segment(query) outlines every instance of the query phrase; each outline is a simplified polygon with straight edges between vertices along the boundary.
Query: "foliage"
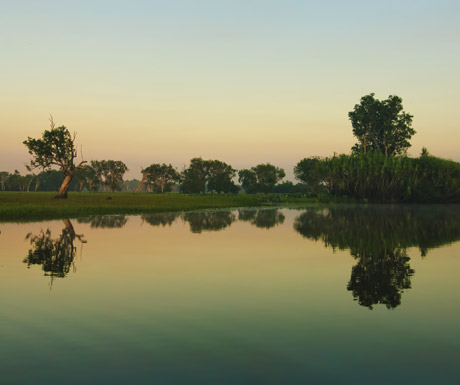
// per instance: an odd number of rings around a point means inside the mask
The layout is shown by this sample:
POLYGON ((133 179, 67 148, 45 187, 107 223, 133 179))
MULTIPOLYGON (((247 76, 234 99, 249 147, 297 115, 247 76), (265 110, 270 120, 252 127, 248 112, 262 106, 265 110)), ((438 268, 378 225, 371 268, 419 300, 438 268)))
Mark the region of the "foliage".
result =
POLYGON ((232 179, 235 177, 235 170, 229 165, 218 160, 204 160, 201 158, 193 158, 190 162, 190 166, 182 172, 181 191, 185 193, 204 193, 208 191, 212 191, 220 193, 235 193, 239 190, 232 179))
POLYGON ((325 190, 324 182, 326 174, 326 170, 325 163, 321 158, 317 157, 312 157, 308 158, 305 158, 296 165, 294 169, 294 174, 296 178, 303 182, 311 193, 317 195, 325 190))
POLYGON ((28 149, 29 154, 33 156, 27 170, 39 169, 43 171, 51 170, 52 167, 58 167, 65 177, 59 189, 57 198, 66 198, 68 190, 76 169, 82 166, 83 160, 77 167, 74 163, 77 153, 74 143, 75 139, 75 135, 72 137, 66 126, 61 126, 55 129, 53 121, 51 117, 51 129, 44 131, 41 139, 34 139, 29 137, 24 143, 28 149))
POLYGON ((285 174, 284 170, 268 163, 266 164, 260 164, 250 169, 244 169, 239 171, 239 181, 246 193, 255 193, 259 192, 266 193, 270 193, 274 192, 276 184, 284 178, 285 174))
POLYGON ((170 164, 167 165, 163 163, 164 164, 153 164, 146 168, 141 170, 143 177, 140 186, 144 184, 147 186, 147 191, 151 191, 155 192, 160 193, 170 192, 174 184, 179 181, 180 176, 176 169, 170 164))
POLYGON ((397 155, 404 154, 410 146, 409 141, 416 131, 411 126, 413 116, 403 111, 402 99, 395 95, 391 95, 386 99, 381 101, 374 98, 374 92, 361 98, 360 104, 356 104, 353 110, 348 114, 352 124, 354 136, 358 137, 358 143, 352 148, 355 153, 361 152, 378 151, 388 155, 397 155))
POLYGON ((382 153, 377 151, 347 155, 335 155, 330 158, 311 158, 300 161, 295 168, 296 177, 304 182, 321 186, 334 196, 345 196, 359 201, 380 202, 460 202, 460 163, 425 155, 418 158, 410 158, 406 156, 386 156, 382 153))
POLYGON ((104 183, 108 188, 112 192, 121 190, 121 185, 123 182, 123 176, 128 170, 127 166, 121 161, 107 160, 101 161, 102 165, 102 174, 104 178, 104 183))

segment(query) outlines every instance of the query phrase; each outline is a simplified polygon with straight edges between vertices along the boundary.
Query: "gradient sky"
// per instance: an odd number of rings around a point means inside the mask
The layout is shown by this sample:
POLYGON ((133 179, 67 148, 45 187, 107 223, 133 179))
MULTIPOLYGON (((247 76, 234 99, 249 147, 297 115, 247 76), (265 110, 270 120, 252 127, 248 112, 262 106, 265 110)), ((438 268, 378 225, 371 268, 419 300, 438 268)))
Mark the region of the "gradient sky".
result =
POLYGON ((180 169, 194 156, 226 161, 236 168, 246 168, 262 162, 269 162, 285 168, 290 176, 294 165, 304 157, 349 152, 355 141, 347 114, 363 95, 374 92, 380 100, 393 93, 402 97, 405 110, 414 115, 413 127, 417 130, 409 154, 417 156, 424 145, 432 154, 460 161, 459 145, 460 125, 457 115, 460 105, 460 1, 388 0, 309 1, 279 0, 174 0, 166 1, 68 0, 50 1, 0 0, 0 131, 0 170, 24 172, 29 157, 22 141, 29 136, 38 138, 49 125, 49 114, 53 114, 55 122, 77 132, 77 143, 83 145, 84 160, 109 159, 123 160, 130 169, 129 178, 139 177, 141 168, 157 162, 171 163, 180 169))

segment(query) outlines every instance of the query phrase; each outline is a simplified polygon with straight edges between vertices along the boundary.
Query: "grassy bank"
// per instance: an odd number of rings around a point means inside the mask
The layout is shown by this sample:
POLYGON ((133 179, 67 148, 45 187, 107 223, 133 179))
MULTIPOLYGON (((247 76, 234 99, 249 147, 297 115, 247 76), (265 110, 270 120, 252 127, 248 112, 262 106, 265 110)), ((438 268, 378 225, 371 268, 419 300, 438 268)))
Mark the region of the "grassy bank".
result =
POLYGON ((246 194, 232 195, 212 195, 154 194, 110 193, 70 193, 67 200, 54 199, 55 192, 0 192, 0 221, 36 221, 50 219, 73 218, 94 215, 154 213, 172 211, 184 211, 201 209, 262 206, 273 205, 315 203, 315 199, 289 196, 282 194, 260 194, 250 195, 246 194))

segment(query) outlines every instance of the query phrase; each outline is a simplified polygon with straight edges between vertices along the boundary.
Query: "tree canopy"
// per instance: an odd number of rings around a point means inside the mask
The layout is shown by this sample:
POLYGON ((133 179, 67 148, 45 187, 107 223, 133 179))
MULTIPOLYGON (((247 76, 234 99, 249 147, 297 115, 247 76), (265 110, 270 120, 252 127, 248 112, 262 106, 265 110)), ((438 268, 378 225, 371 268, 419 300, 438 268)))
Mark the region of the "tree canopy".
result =
POLYGON ((264 164, 260 164, 250 169, 246 169, 240 170, 238 174, 239 178, 239 181, 246 193, 258 193, 256 192, 269 193, 274 192, 275 185, 284 178, 285 174, 284 170, 268 163, 264 164))
POLYGON ((72 136, 66 127, 62 126, 55 128, 52 117, 50 118, 51 126, 50 130, 45 130, 42 135, 42 139, 34 139, 29 137, 23 142, 26 146, 30 155, 33 155, 27 170, 32 170, 37 168, 43 171, 50 170, 54 167, 58 167, 65 177, 59 189, 57 198, 66 198, 68 190, 76 169, 82 166, 85 161, 81 161, 79 165, 75 165, 74 161, 77 156, 77 151, 75 147, 75 134, 72 136))
POLYGON ((358 138, 358 142, 351 148, 355 153, 359 152, 378 151, 383 153, 387 156, 404 154, 410 146, 409 140, 416 132, 412 127, 412 120, 413 116, 403 111, 402 100, 399 96, 391 95, 386 100, 379 100, 374 97, 374 93, 362 97, 359 104, 355 105, 353 111, 350 111, 348 115, 353 127, 353 135, 358 138))

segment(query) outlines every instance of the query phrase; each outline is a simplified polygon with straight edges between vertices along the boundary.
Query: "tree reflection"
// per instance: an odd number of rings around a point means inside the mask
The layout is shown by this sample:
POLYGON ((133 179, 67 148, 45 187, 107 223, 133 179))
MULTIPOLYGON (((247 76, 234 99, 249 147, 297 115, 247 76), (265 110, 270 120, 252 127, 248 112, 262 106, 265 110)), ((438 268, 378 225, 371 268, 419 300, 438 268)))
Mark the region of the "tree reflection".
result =
POLYGON ((153 226, 171 226, 174 221, 179 217, 182 215, 179 213, 164 213, 162 214, 142 215, 141 217, 143 221, 144 221, 153 226))
POLYGON ((258 228, 262 228, 269 229, 278 225, 284 223, 285 217, 278 209, 264 209, 254 210, 246 209, 242 209, 238 211, 238 219, 241 221, 247 221, 258 228))
POLYGON ((389 309, 397 307, 401 302, 401 296, 404 290, 411 288, 411 278, 414 273, 409 264, 410 259, 407 254, 406 249, 413 246, 419 247, 422 256, 426 255, 428 250, 460 239, 460 209, 454 206, 432 209, 425 207, 412 206, 408 207, 379 206, 371 208, 367 207, 354 207, 319 209, 309 209, 296 218, 294 228, 303 236, 310 239, 319 240, 333 249, 350 250, 351 255, 358 260, 357 264, 353 267, 347 289, 351 291, 355 300, 361 305, 372 309, 373 305, 384 304, 389 309))
POLYGON ((200 233, 203 231, 218 231, 228 227, 235 221, 236 217, 232 212, 228 210, 222 211, 208 211, 192 212, 184 213, 183 219, 190 224, 190 231, 194 233, 200 233))
POLYGON ((127 223, 128 219, 125 215, 96 215, 98 216, 93 216, 85 218, 81 218, 77 219, 77 223, 89 223, 91 228, 121 228, 127 223))
POLYGON ((28 252, 27 256, 23 261, 30 268, 31 265, 41 265, 46 277, 47 276, 63 278, 70 272, 71 266, 75 270, 74 260, 76 253, 76 247, 73 245, 76 238, 82 243, 86 243, 82 235, 76 234, 70 220, 64 220, 64 227, 59 238, 55 239, 51 238, 51 231, 49 228, 45 231, 42 230, 37 236, 30 233, 25 237, 30 241, 31 248, 28 252))

